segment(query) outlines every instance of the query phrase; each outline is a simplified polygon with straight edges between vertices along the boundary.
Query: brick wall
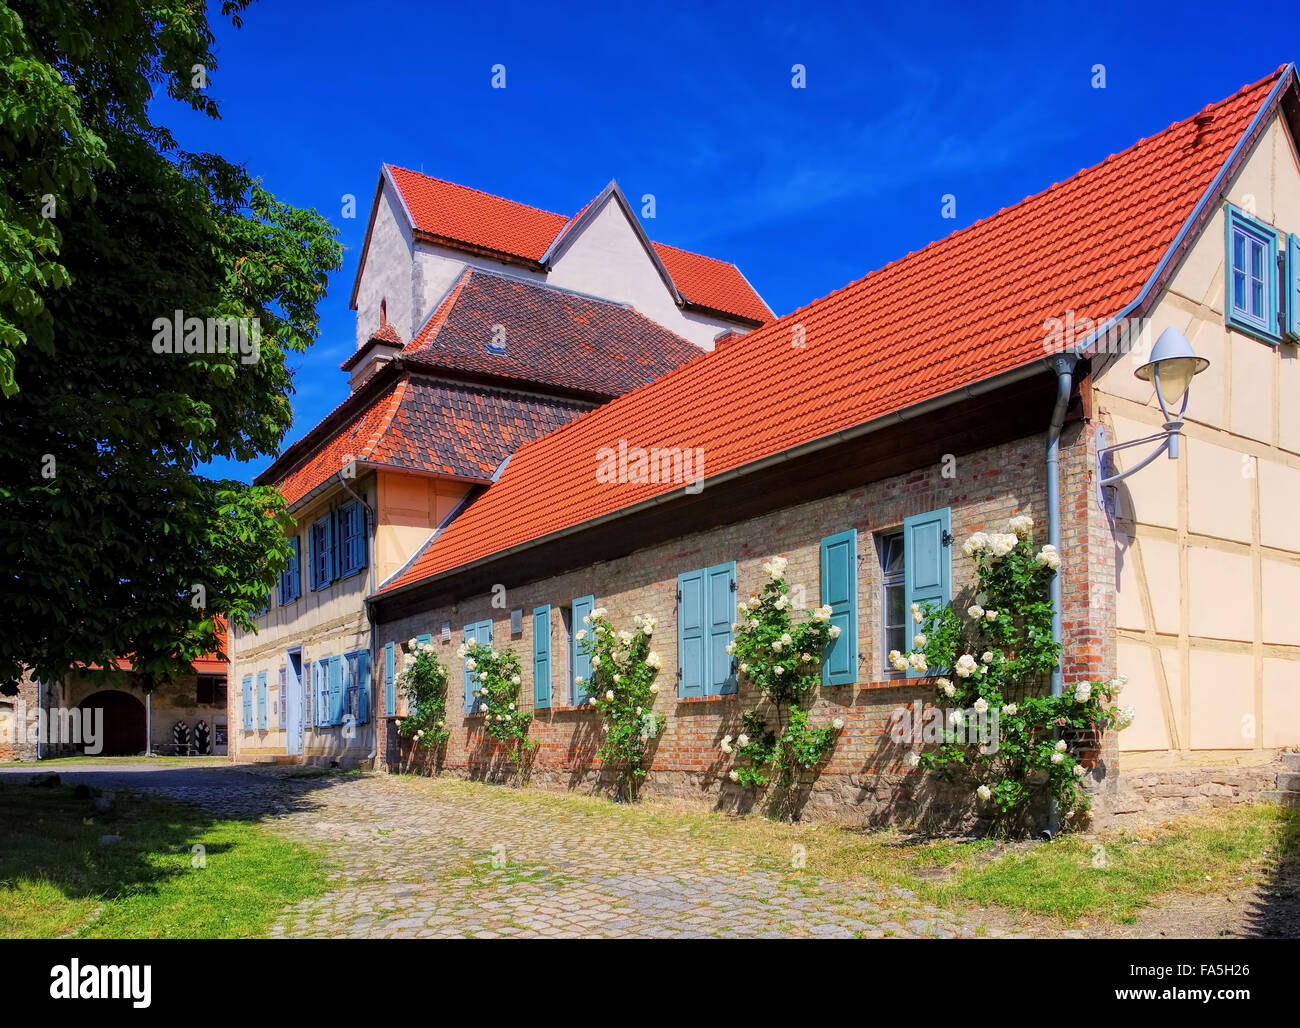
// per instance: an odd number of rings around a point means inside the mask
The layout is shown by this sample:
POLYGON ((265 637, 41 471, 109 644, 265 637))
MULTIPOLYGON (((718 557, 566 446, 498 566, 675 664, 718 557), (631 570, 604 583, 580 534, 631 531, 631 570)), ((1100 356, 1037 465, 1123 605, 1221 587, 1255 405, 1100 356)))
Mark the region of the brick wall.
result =
MULTIPOLYGON (((876 544, 879 533, 898 529, 907 516, 946 506, 952 509, 953 598, 969 597, 974 567, 959 547, 974 530, 1002 530, 1013 513, 1031 513, 1040 543, 1046 541, 1044 438, 1041 434, 959 457, 950 478, 939 464, 796 507, 786 508, 527 584, 506 582, 502 605, 494 608, 489 594, 461 598, 454 606, 433 609, 379 625, 377 648, 431 631, 440 660, 449 668, 448 709, 452 736, 435 770, 483 779, 513 774, 482 730, 481 717, 463 715, 463 664, 455 654, 464 624, 492 618, 495 645, 513 647, 524 665, 521 708, 532 708, 532 609, 543 602, 553 605, 553 709, 537 712, 531 735, 540 743, 528 772, 531 783, 560 788, 590 788, 601 784, 594 754, 599 744, 597 715, 571 707, 568 665, 558 613, 576 597, 592 593, 617 627, 630 626, 634 614, 650 613, 658 624, 653 646, 663 660, 656 707, 668 723, 652 754, 646 792, 694 797, 726 808, 744 808, 748 795, 725 779, 733 762, 718 750, 722 736, 739 732, 741 713, 756 706, 757 694, 743 685, 738 696, 679 700, 676 694, 676 579, 680 572, 736 560, 739 598, 747 597, 762 587, 761 562, 775 554, 787 556, 791 589, 804 588, 808 607, 820 603, 820 539, 851 527, 859 531, 859 683, 821 689, 811 709, 815 724, 840 716, 847 724, 828 766, 807 785, 806 814, 830 813, 872 823, 898 819, 953 823, 969 816, 969 789, 944 789, 904 763, 906 751, 890 742, 888 728, 895 710, 931 700, 933 686, 887 676, 880 618, 881 574, 876 544), (523 631, 510 635, 510 608, 524 609, 523 631), (441 643, 438 630, 445 620, 452 625, 451 640, 441 643)), ((1079 554, 1098 530, 1089 508, 1086 436, 1076 425, 1063 442, 1066 660, 1066 682, 1101 676, 1109 668, 1106 601, 1094 592, 1105 576, 1103 559, 1094 570, 1079 554)), ((380 762, 394 770, 426 769, 424 753, 412 754, 388 720, 380 734, 380 762)), ((375 690, 382 715, 384 698, 381 680, 375 690)))

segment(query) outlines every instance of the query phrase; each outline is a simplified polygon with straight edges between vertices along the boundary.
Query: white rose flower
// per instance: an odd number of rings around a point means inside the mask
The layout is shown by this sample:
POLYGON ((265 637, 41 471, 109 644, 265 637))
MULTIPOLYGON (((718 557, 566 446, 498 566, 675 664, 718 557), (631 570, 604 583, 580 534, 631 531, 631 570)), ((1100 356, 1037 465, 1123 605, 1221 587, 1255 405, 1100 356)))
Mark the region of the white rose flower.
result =
POLYGON ((739 666, 739 671, 743 674, 748 674, 749 670, 749 666, 748 663, 741 663, 739 666))
POLYGON ((779 639, 772 643, 772 650, 777 653, 781 652, 783 644, 779 639))
POLYGON ((1083 682, 1077 685, 1075 689, 1075 701, 1081 703, 1088 702, 1091 697, 1092 688, 1091 683, 1083 682))
POLYGON ((581 629, 575 634, 575 638, 580 641, 585 639, 587 636, 587 629, 581 629))
POLYGON ((1072 769, 1072 774, 1077 778, 1083 778, 1085 771, 1081 764, 1075 764, 1072 769))
POLYGON ((986 785, 980 785, 977 790, 977 793, 980 799, 984 801, 991 799, 992 793, 990 788, 986 785))
POLYGON ((513 685, 521 685, 521 676, 517 675, 513 675, 511 680, 513 685))
POLYGON ((785 672, 785 668, 781 665, 777 664, 774 669, 774 674, 778 676, 782 676, 785 672))
POLYGON ((999 612, 995 610, 985 610, 985 619, 990 622, 996 621, 999 615, 999 612))
POLYGON ((1009 533, 995 533, 990 538, 989 549, 995 558, 1005 557, 1018 545, 1018 537, 1009 533))
POLYGON ((721 742, 720 747, 723 753, 731 754, 732 750, 731 741, 732 743, 732 736, 726 735, 721 742))
POLYGON ((781 636, 781 642, 787 646, 792 645, 793 640, 790 634, 786 633, 781 636))
POLYGON ((615 698, 615 693, 611 690, 607 690, 605 694, 606 701, 613 701, 615 698))
POLYGON ((575 676, 574 682, 580 685, 584 683, 585 680, 583 676, 575 676))
POLYGON ((965 724, 965 713, 959 709, 953 711, 951 715, 951 723, 958 726, 965 724))
POLYGON ((837 639, 841 633, 841 628, 836 625, 831 625, 828 631, 828 634, 831 639, 837 639))
POLYGON ((725 648, 726 653, 730 655, 735 653, 735 642, 729 642, 725 648))
POLYGON ((1135 706, 1129 705, 1121 708, 1117 708, 1113 714, 1112 728, 1117 731, 1123 730, 1131 725, 1135 718, 1135 706))
POLYGON ((986 651, 982 654, 981 661, 986 664, 993 662, 994 654, 990 651, 986 651))
POLYGON ((659 688, 658 684, 651 684, 649 687, 649 692, 653 694, 657 694, 659 692, 659 688))
POLYGON ((1053 747, 1056 752, 1064 752, 1067 748, 1067 743, 1063 740, 1058 740, 1053 747))
POLYGON ((647 637, 653 636, 654 626, 648 623, 642 627, 642 633, 647 637))
POLYGON ((596 698, 597 697, 593 696, 589 698, 588 703, 590 706, 595 707, 597 702, 596 698))
POLYGON ((988 710, 989 705, 986 699, 982 697, 976 699, 973 705, 974 710, 979 713, 984 713, 988 710))
POLYGON ((1018 705, 1013 703, 1013 704, 1004 705, 1002 708, 1002 712, 1004 715, 1013 716, 1018 712, 1018 705))
POLYGON ((914 751, 908 754, 907 763, 912 767, 917 767, 920 763, 920 755, 914 751))
POLYGON ((748 605, 746 601, 741 601, 738 605, 737 609, 742 614, 748 612, 748 605))
POLYGON ((742 733, 736 738, 737 745, 741 748, 748 746, 749 742, 748 736, 744 733, 742 733))
POLYGON ((412 637, 406 641, 406 646, 408 650, 412 650, 416 649, 418 643, 416 638, 412 637))
POLYGON ((467 658, 465 662, 466 669, 470 671, 476 670, 477 664, 474 658, 467 658))
POLYGON ((633 637, 631 633, 626 630, 621 630, 618 634, 619 640, 626 645, 631 642, 633 637))
POLYGON ((908 662, 911 668, 920 673, 925 673, 928 669, 928 664, 925 654, 921 652, 914 652, 908 656, 908 662))
POLYGON ((835 730, 839 731, 843 729, 845 724, 844 719, 836 717, 832 722, 832 725, 835 730))
POLYGON ((646 658, 647 665, 658 670, 662 666, 660 656, 654 651, 650 651, 646 658))
POLYGON ((1064 758, 1064 754, 1060 752, 1053 752, 1050 759, 1053 764, 1059 764, 1063 762, 1064 758))
POLYGON ((598 655, 593 655, 591 658, 591 662, 593 666, 599 666, 602 658, 598 655))
POLYGON ((990 538, 985 532, 976 532, 969 537, 963 546, 963 551, 966 556, 970 557, 989 548, 990 538))
POLYGON ((973 620, 978 620, 984 616, 984 609, 977 604, 973 604, 972 606, 968 607, 966 613, 973 620))
POLYGON ((928 640, 926 635, 923 633, 918 633, 914 638, 913 642, 915 647, 920 648, 924 648, 927 644, 928 640))
POLYGON ((910 610, 914 623, 919 624, 924 621, 924 614, 918 603, 912 603, 910 606, 910 610))
POLYGON ((1032 517, 1025 515, 1018 515, 1011 518, 1008 523, 1008 530, 1022 539, 1031 535, 1034 523, 1032 517))
POLYGON ((738 771, 732 768, 728 775, 730 781, 734 782, 738 782, 740 776, 738 771))
POLYGON ((971 654, 964 654, 956 660, 955 670, 957 675, 964 678, 969 677, 974 674, 977 668, 977 663, 971 654))
POLYGON ((1046 544, 1035 557, 1036 563, 1054 570, 1059 570, 1061 563, 1060 557, 1054 546, 1046 544))
POLYGON ((939 677, 936 682, 937 687, 945 693, 949 698, 955 694, 955 687, 947 677, 939 677))

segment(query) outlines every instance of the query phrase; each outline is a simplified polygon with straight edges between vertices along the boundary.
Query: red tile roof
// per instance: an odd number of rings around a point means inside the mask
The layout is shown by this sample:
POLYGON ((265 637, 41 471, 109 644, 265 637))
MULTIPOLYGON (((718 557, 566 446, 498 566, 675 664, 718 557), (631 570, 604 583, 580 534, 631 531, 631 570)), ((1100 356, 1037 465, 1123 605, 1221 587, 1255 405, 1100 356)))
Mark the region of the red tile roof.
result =
POLYGON ((520 394, 507 389, 463 385, 418 376, 401 378, 311 452, 312 456, 282 479, 279 490, 290 505, 296 502, 335 475, 350 461, 442 475, 488 482, 502 460, 522 444, 563 425, 591 406, 580 401, 520 394))
MULTIPOLYGON (((454 244, 539 263, 554 241, 583 214, 586 206, 573 217, 552 213, 406 169, 390 165, 386 166, 411 216, 415 230, 454 244)), ((770 322, 773 314, 734 265, 656 242, 653 246, 680 295, 687 303, 758 323, 770 322)))
POLYGON ((603 484, 596 480, 597 451, 618 446, 703 447, 705 474, 710 477, 875 419, 1011 369, 1044 359, 1044 320, 1072 311, 1095 318, 1110 317, 1135 300, 1266 99, 1281 71, 1204 110, 1214 117, 1201 129, 1193 118, 1178 124, 1038 194, 905 257, 747 336, 744 345, 724 346, 518 450, 502 476, 387 589, 401 587, 681 488, 673 483, 603 484), (805 345, 791 346, 801 327, 805 345))
POLYGON ((606 398, 621 395, 702 354, 699 348, 624 305, 474 269, 466 270, 428 321, 401 352, 402 358, 465 372, 500 376, 545 386, 557 386, 606 398), (505 345, 503 354, 487 349, 503 334, 505 345))

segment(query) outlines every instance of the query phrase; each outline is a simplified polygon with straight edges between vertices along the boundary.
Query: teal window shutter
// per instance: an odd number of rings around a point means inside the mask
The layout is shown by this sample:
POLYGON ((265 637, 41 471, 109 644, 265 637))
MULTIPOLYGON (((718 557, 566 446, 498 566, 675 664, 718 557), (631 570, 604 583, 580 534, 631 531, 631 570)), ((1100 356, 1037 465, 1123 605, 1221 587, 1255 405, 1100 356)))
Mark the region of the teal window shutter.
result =
MULTIPOLYGON (((904 519, 904 559, 905 601, 909 608, 914 603, 923 604, 928 602, 940 608, 951 602, 951 508, 944 508, 904 519)), ((918 672, 909 671, 909 677, 922 677, 918 672)))
POLYGON ((735 658, 726 651, 733 638, 732 625, 736 619, 736 564, 731 562, 710 567, 706 572, 707 610, 706 624, 708 637, 706 662, 709 668, 706 683, 708 695, 724 695, 736 692, 735 658))
POLYGON ((1287 241, 1285 268, 1286 296, 1286 326, 1288 334, 1295 339, 1300 339, 1300 235, 1290 234, 1287 241))
POLYGON ((360 650, 357 657, 357 721, 361 724, 367 724, 370 720, 371 701, 370 656, 369 650, 360 650))
POLYGON ((257 673, 257 726, 260 731, 266 731, 268 727, 268 690, 267 671, 257 673))
POLYGON ((678 650, 678 693, 680 697, 700 697, 704 695, 706 676, 705 603, 705 571, 698 570, 679 574, 677 588, 678 650))
POLYGON ((395 714, 396 706, 396 687, 395 683, 396 665, 395 643, 390 641, 385 644, 384 653, 384 680, 385 684, 384 705, 384 715, 390 717, 395 714))
POLYGON ((242 731, 247 732, 253 731, 253 675, 247 675, 242 678, 241 685, 242 713, 242 731))
POLYGON ((588 595, 572 600, 571 673, 571 702, 573 706, 581 706, 589 701, 592 672, 590 656, 583 649, 582 642, 577 637, 578 632, 586 629, 589 637, 591 633, 591 626, 584 623, 583 619, 590 615, 595 606, 594 595, 588 595), (576 681, 579 676, 583 679, 582 684, 576 681))
POLYGON ((299 538, 295 536, 288 539, 292 551, 286 570, 280 574, 280 602, 282 606, 296 600, 300 594, 299 551, 299 538))
POLYGON ((343 661, 341 656, 329 657, 328 674, 329 725, 341 725, 343 721, 344 693, 343 688, 343 661))
POLYGON ((825 537, 820 543, 821 603, 831 608, 830 624, 839 628, 839 637, 830 641, 822 662, 822 685, 836 686, 856 683, 858 670, 857 547, 857 530, 849 530, 825 537))
POLYGON ((534 709, 550 708, 551 704, 552 683, 551 672, 551 608, 548 604, 534 608, 532 619, 533 643, 533 673, 534 709))

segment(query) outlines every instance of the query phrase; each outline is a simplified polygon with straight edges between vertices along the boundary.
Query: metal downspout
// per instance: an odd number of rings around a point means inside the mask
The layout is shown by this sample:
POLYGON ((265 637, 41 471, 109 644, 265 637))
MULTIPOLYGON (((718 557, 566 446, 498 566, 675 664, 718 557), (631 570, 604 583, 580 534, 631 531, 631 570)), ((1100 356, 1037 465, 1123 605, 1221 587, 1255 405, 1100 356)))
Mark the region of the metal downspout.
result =
MULTIPOLYGON (((1061 550, 1060 439, 1073 386, 1073 374, 1078 358, 1074 353, 1064 353, 1049 357, 1049 363, 1057 377, 1057 397, 1048 431, 1046 452, 1048 541, 1059 554, 1061 550)), ((1052 607, 1051 633, 1053 642, 1062 644, 1062 594, 1061 573, 1052 576, 1049 590, 1052 607)), ((1054 697, 1063 694, 1062 658, 1059 656, 1051 674, 1050 692, 1054 697)), ((1047 832, 1049 838, 1054 837, 1059 829, 1059 811, 1057 803, 1053 798, 1047 832)))

